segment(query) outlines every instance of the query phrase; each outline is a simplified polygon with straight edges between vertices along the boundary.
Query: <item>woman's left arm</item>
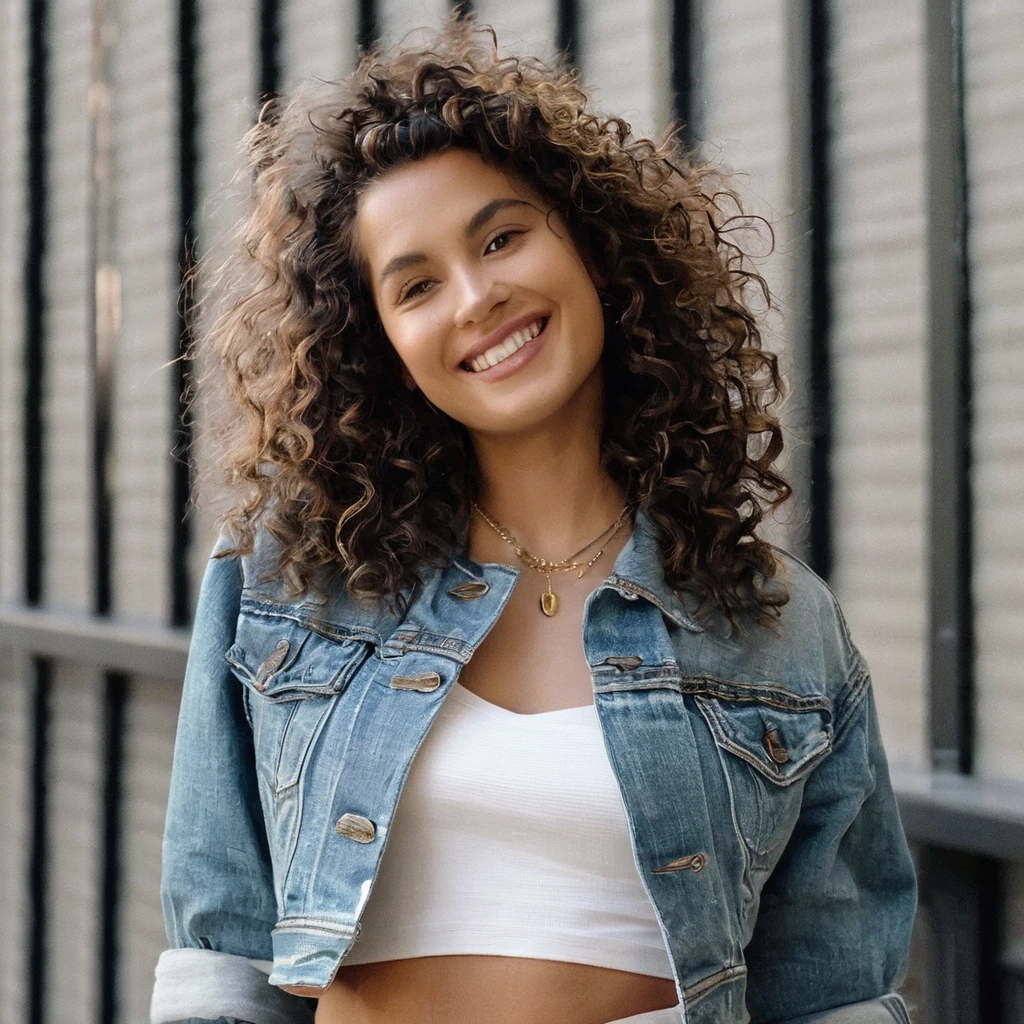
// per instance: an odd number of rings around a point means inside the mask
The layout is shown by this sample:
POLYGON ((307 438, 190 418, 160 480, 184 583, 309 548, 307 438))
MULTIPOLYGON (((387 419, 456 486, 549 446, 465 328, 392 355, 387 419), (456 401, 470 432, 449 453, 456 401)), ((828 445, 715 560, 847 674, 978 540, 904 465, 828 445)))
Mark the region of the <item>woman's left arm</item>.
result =
POLYGON ((902 998, 894 992, 905 974, 917 899, 915 871, 898 813, 880 735, 874 698, 867 667, 858 651, 850 644, 851 667, 837 703, 833 751, 806 780, 799 820, 780 861, 763 888, 755 930, 746 951, 748 971, 747 1002, 752 1024, 910 1024, 910 1017, 902 998))

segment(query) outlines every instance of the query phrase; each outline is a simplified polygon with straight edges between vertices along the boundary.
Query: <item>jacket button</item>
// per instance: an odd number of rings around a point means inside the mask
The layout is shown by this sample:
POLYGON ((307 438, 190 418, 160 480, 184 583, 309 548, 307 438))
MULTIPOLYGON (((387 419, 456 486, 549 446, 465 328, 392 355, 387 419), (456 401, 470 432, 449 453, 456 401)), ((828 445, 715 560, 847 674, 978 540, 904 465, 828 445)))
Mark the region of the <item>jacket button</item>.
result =
POLYGON ((280 668, 287 657, 291 646, 287 639, 280 639, 272 651, 263 661, 258 668, 254 683, 255 688, 261 691, 266 688, 269 677, 280 668))
POLYGON ((465 600, 472 600, 484 596, 489 590, 489 585, 485 582, 471 581, 467 581, 456 586, 448 591, 449 595, 465 600))
POLYGON ((771 760, 778 765, 785 764, 790 759, 789 754, 782 742, 781 736, 777 728, 773 727, 766 732, 763 737, 763 743, 771 760))
POLYGON ((622 672, 632 671, 643 663, 643 658, 639 656, 611 656, 606 658, 603 664, 612 665, 622 672))
POLYGON ((666 864, 653 869, 653 873, 664 873, 688 870, 695 872, 699 872, 706 864, 707 857, 704 853, 699 852, 694 854, 681 857, 666 864))
POLYGON ((410 676, 393 676, 390 681, 389 686, 396 689, 405 690, 412 690, 422 692, 430 692, 436 690, 441 684, 441 676, 435 672, 428 672, 410 676))
POLYGON ((339 835, 353 840, 360 843, 371 843, 375 837, 376 831, 374 823, 364 816, 346 812, 338 821, 335 826, 335 832, 339 835))

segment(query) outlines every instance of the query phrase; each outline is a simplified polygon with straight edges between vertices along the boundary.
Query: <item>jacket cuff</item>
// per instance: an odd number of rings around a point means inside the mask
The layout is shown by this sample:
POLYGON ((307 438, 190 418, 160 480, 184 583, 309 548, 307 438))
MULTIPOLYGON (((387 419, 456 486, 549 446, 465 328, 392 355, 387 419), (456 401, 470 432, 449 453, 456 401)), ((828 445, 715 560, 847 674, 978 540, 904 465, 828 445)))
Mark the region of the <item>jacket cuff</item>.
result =
POLYGON ((253 960, 240 956, 205 949, 184 948, 164 951, 159 957, 150 1011, 150 1024, 313 1024, 313 1014, 308 1003, 270 984, 266 976, 272 966, 268 961, 253 960))
POLYGON ((912 1024, 909 1012, 902 997, 894 992, 881 997, 789 1019, 784 1024, 912 1024))

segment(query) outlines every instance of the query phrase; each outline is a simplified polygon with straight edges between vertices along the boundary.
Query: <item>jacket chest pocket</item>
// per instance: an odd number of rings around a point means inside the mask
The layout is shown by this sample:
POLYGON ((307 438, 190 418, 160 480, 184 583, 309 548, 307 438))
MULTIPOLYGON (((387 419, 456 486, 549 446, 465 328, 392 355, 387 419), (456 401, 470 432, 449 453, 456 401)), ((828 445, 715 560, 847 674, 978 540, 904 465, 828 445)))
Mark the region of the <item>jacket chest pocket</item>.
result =
POLYGON ((786 843, 799 817, 804 779, 831 750, 831 704, 826 696, 794 697, 792 705, 759 691, 757 696, 744 695, 732 686, 728 694, 698 694, 694 697, 718 748, 731 793, 736 826, 747 846, 758 855, 767 855, 786 843))
POLYGON ((257 771, 275 793, 297 785, 311 746, 342 693, 372 652, 372 645, 361 639, 327 639, 292 619, 252 616, 242 614, 234 643, 224 657, 243 687, 243 701, 253 733, 257 771))

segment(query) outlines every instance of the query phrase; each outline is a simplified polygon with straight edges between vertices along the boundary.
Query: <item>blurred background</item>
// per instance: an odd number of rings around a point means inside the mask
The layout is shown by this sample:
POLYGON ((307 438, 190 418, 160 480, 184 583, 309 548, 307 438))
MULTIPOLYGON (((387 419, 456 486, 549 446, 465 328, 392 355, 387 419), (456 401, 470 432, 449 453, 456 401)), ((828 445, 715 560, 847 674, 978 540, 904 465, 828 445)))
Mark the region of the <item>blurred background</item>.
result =
MULTIPOLYGON (((625 115, 638 134, 658 133, 676 116, 703 160, 732 172, 747 209, 771 221, 777 247, 759 263, 778 300, 765 319, 766 344, 779 352, 793 393, 784 410, 794 502, 769 528, 773 539, 801 555, 835 588, 872 673, 902 816, 920 868, 921 906, 905 992, 921 1024, 1024 1022, 1024 59, 1024 12, 1018 0, 521 0, 474 0, 474 15, 497 29, 502 50, 571 54, 602 112, 625 115)), ((200 478, 208 459, 178 401, 190 370, 172 361, 200 323, 179 285, 194 256, 217 261, 248 193, 236 146, 264 95, 286 91, 306 76, 339 77, 352 67, 360 45, 443 20, 446 0, 0 0, 0 1023, 5 1024, 144 1024, 156 958, 165 945, 158 895, 162 823, 192 605, 213 538, 218 496, 200 478)))

